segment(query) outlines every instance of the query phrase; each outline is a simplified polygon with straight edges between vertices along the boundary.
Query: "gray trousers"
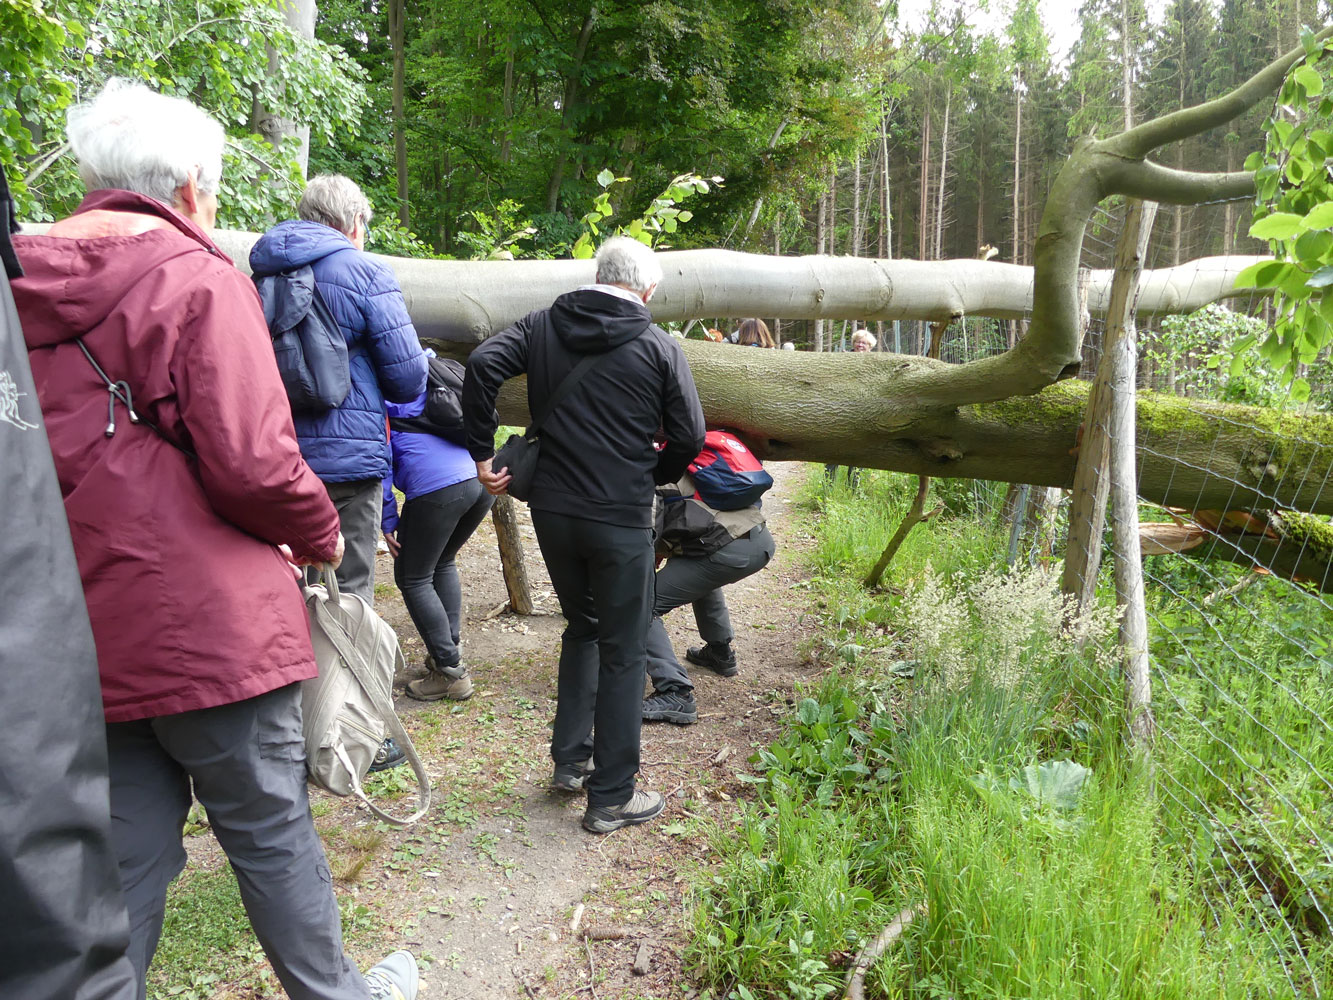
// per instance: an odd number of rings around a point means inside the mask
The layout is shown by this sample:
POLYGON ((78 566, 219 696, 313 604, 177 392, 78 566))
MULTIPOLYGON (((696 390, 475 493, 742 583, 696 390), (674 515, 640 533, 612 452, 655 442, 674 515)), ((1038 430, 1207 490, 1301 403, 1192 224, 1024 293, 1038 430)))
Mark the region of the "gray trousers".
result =
POLYGON ((612 525, 535 509, 531 520, 567 625, 562 635, 552 753, 555 764, 581 763, 593 756, 597 767, 585 782, 590 806, 620 806, 633 796, 640 760, 645 644, 653 597, 653 562, 652 529, 612 525))
POLYGON ((343 559, 335 574, 341 591, 356 594, 373 606, 376 549, 380 530, 382 506, 382 481, 377 479, 349 482, 325 483, 328 494, 338 512, 345 548, 343 559))
POLYGON ((705 558, 672 557, 656 573, 656 595, 647 640, 647 671, 656 692, 693 691, 693 686, 686 670, 675 656, 662 619, 665 614, 687 603, 692 604, 699 633, 704 642, 729 643, 734 635, 724 597, 721 588, 751 575, 766 566, 775 553, 775 542, 765 525, 759 525, 746 536, 735 540, 705 558))
POLYGON ((299 683, 257 697, 214 708, 107 726, 111 787, 112 838, 130 917, 130 958, 139 979, 139 1000, 146 998, 144 979, 161 935, 167 887, 186 865, 181 833, 191 801, 191 784, 233 868, 250 922, 284 989, 292 1000, 369 1000, 367 984, 342 947, 340 918, 328 864, 309 810, 299 683))

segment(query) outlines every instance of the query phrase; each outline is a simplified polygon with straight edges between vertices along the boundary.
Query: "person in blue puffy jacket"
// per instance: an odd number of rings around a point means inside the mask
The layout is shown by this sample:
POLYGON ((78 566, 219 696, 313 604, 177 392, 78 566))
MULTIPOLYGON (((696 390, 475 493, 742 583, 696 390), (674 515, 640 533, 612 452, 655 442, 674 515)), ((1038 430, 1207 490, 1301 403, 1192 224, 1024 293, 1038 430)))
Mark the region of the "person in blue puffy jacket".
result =
POLYGON ((319 415, 293 415, 301 455, 325 485, 340 517, 346 549, 337 577, 340 588, 373 603, 375 554, 378 531, 381 483, 390 472, 391 455, 387 439, 385 402, 408 403, 422 394, 427 382, 427 361, 407 311, 398 281, 388 266, 363 251, 372 211, 369 202, 356 183, 341 175, 319 175, 310 180, 298 206, 299 219, 282 222, 263 235, 251 250, 250 263, 255 276, 279 273, 309 264, 319 290, 347 340, 351 387, 342 404, 319 415))
MULTIPOLYGON (((478 481, 476 465, 466 449, 434 434, 397 429, 396 423, 390 434, 394 474, 383 481, 382 530, 394 559, 394 576, 411 618, 427 649, 427 676, 409 682, 406 693, 422 701, 468 699, 474 687, 460 652, 461 588, 455 557, 483 520, 495 500, 478 481), (406 499, 400 515, 392 488, 395 483, 406 499)), ((426 392, 407 404, 388 403, 390 419, 419 417, 425 408, 426 392)))

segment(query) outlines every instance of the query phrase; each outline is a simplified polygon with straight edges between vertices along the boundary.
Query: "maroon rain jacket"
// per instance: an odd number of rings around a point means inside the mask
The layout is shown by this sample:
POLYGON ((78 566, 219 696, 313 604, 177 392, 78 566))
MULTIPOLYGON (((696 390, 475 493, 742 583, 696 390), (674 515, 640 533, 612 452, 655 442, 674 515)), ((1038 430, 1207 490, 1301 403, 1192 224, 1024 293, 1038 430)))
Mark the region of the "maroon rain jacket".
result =
POLYGON ((18 237, 13 241, 26 275, 12 284, 67 514, 96 643, 106 720, 119 723, 242 701, 316 674, 302 594, 277 544, 287 543, 297 557, 327 561, 335 552, 340 521, 322 483, 301 459, 263 315, 253 286, 193 223, 153 200, 123 190, 98 190, 45 236, 18 237), (79 336, 111 379, 128 382, 135 410, 194 456, 188 456, 115 404, 115 433, 108 437, 108 390, 75 342, 79 336))

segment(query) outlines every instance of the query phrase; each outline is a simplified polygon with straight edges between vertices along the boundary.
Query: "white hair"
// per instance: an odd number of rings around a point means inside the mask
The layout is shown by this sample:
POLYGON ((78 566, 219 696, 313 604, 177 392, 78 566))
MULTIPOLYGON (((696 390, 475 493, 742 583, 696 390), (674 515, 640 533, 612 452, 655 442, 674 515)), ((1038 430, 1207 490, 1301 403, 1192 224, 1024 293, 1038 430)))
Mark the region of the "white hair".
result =
POLYGON ((639 294, 645 293, 662 279, 663 271, 652 250, 634 238, 622 236, 608 238, 596 253, 596 279, 598 283, 624 286, 639 294))
POLYGON ((850 338, 853 345, 858 342, 858 340, 867 342, 872 349, 877 345, 877 340, 876 336, 866 329, 862 328, 855 331, 850 338))
POLYGON ((364 226, 368 227, 373 214, 370 202, 356 183, 346 176, 338 174, 322 174, 310 179, 297 207, 299 218, 328 226, 348 235, 352 234, 359 216, 364 226))
POLYGON ((68 137, 87 190, 111 188, 133 191, 169 206, 174 204, 177 190, 187 183, 193 169, 200 194, 216 194, 221 178, 224 133, 221 125, 189 101, 156 93, 140 83, 112 78, 93 100, 72 107, 68 114, 68 137))

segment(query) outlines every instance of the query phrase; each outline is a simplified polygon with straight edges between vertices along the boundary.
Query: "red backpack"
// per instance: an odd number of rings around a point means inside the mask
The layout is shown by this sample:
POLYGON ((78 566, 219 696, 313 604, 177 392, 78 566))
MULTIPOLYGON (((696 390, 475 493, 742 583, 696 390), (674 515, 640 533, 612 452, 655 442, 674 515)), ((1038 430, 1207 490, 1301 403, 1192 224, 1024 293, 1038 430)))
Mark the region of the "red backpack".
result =
POLYGON ((727 430, 707 431, 703 449, 688 468, 697 490, 696 497, 715 510, 736 510, 755 505, 774 482, 759 461, 739 439, 727 430))

